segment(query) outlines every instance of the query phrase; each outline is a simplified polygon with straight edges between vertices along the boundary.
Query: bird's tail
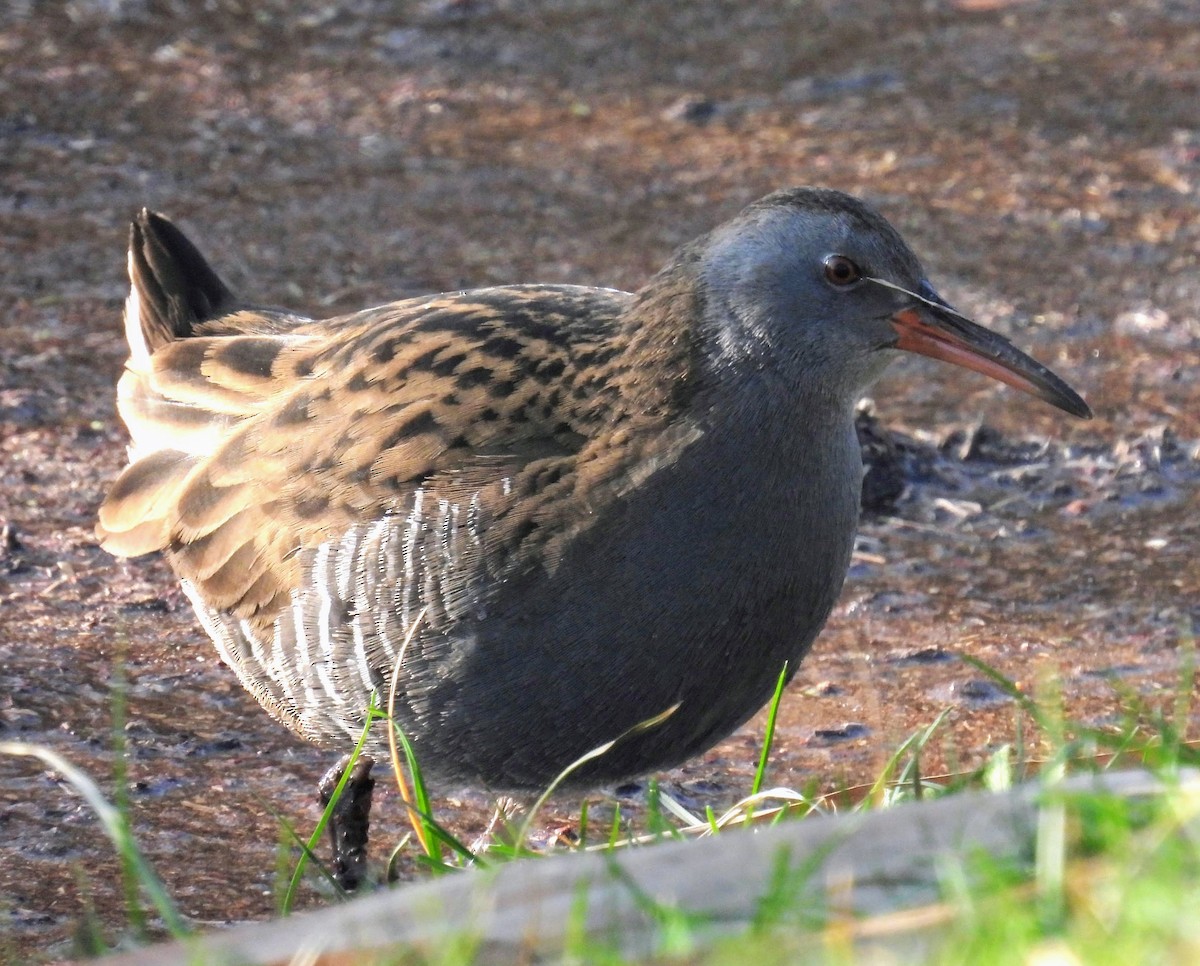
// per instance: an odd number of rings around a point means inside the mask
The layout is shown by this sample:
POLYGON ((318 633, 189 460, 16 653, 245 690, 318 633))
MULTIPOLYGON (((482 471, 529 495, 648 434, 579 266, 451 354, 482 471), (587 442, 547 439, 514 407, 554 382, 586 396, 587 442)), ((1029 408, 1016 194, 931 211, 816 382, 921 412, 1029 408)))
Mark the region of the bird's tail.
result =
POLYGON ((187 342, 175 348, 185 351, 197 349, 196 369, 203 365, 202 339, 192 339, 201 323, 237 308, 234 296, 187 237, 168 218, 144 208, 131 223, 127 263, 130 286, 123 317, 130 356, 118 387, 118 410, 130 433, 129 466, 117 480, 99 511, 98 537, 114 554, 133 555, 163 548, 169 539, 169 519, 191 469, 213 446, 221 428, 209 412, 180 397, 165 370, 151 358, 172 343, 187 342))
POLYGON ((243 511, 263 498, 241 466, 246 460, 243 428, 289 385, 294 365, 275 365, 288 350, 304 350, 307 337, 290 331, 309 320, 278 310, 247 310, 233 295, 184 234, 163 216, 143 209, 131 226, 128 266, 131 286, 124 313, 130 355, 117 389, 117 409, 130 434, 129 464, 112 486, 99 511, 97 534, 103 546, 116 555, 131 556, 185 545, 208 554, 199 580, 209 580, 250 537, 272 532, 270 522, 243 511), (180 504, 190 492, 188 512, 199 511, 204 524, 196 526, 180 504), (220 529, 234 517, 248 523, 244 529, 220 529), (218 485, 210 478, 219 467, 224 473, 218 485))
POLYGON ((143 208, 131 224, 128 255, 128 269, 131 286, 125 307, 125 331, 130 350, 130 369, 143 369, 153 352, 167 343, 194 335, 195 327, 206 320, 233 311, 236 301, 232 293, 188 238, 168 218, 143 208))

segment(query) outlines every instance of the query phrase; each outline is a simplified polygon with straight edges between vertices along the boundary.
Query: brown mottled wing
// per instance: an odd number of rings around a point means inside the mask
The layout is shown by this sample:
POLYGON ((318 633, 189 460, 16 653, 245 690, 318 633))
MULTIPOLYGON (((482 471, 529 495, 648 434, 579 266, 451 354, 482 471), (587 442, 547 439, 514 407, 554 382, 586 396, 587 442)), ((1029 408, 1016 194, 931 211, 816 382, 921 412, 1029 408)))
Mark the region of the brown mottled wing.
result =
POLYGON ((313 324, 277 315, 242 312, 196 326, 196 333, 155 350, 147 366, 129 368, 120 384, 120 410, 132 434, 131 464, 116 482, 100 513, 99 533, 107 548, 127 556, 167 548, 177 572, 210 607, 247 621, 264 635, 304 577, 305 553, 371 521, 412 511, 414 494, 469 510, 479 542, 439 576, 441 596, 455 596, 456 571, 466 580, 472 568, 500 569, 546 507, 560 496, 576 453, 598 431, 593 380, 611 350, 612 325, 631 297, 615 291, 571 287, 518 286, 404 301, 343 318, 313 324))

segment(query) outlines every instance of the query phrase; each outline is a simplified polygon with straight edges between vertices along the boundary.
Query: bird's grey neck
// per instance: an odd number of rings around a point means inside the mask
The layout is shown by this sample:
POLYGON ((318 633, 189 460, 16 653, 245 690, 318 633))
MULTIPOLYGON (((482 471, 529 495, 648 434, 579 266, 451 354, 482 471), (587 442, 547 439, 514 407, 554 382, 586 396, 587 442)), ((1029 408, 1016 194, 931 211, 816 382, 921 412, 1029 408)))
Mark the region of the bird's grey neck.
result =
POLYGON ((759 486, 778 485, 783 493, 817 483, 833 487, 846 478, 857 488, 861 474, 861 462, 854 427, 853 410, 835 396, 820 392, 786 392, 770 374, 761 374, 759 379, 746 383, 719 382, 696 398, 694 412, 710 445, 729 450, 729 465, 755 467, 760 476, 778 475, 776 480, 760 479, 759 486))

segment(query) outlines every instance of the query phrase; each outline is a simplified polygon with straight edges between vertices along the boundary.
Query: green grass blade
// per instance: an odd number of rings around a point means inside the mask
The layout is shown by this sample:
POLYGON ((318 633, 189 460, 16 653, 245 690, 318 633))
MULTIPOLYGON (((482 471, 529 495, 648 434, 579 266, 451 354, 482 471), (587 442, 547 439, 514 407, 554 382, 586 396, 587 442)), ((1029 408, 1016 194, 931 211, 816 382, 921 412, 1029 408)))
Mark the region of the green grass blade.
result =
POLYGON ((613 819, 607 843, 606 849, 609 853, 615 850, 620 836, 621 818, 621 811, 619 801, 614 808, 613 819))
MULTIPOLYGON (((951 709, 946 707, 929 725, 907 738, 890 757, 867 793, 863 800, 864 806, 875 803, 891 804, 888 800, 887 791, 900 764, 906 755, 912 753, 914 760, 929 742, 948 717, 951 709)), ((906 768, 907 775, 902 776, 912 780, 912 773, 906 768)))
POLYGON ((161 881, 141 853, 134 840, 127 817, 107 801, 96 785, 87 775, 56 752, 44 747, 23 742, 0 741, 0 754, 36 758, 58 773, 81 795, 97 816, 105 833, 116 849, 123 862, 128 862, 142 890, 158 913, 169 932, 177 939, 188 935, 190 931, 161 881))
MULTIPOLYGON (((127 783, 128 777, 125 734, 126 706, 126 682, 123 657, 119 655, 114 664, 111 688, 113 771, 113 804, 118 813, 127 817, 130 813, 130 806, 127 783)), ((137 870, 128 850, 118 850, 118 857, 121 868, 121 878, 127 918, 135 934, 144 941, 148 938, 146 917, 140 901, 140 889, 137 870)), ((122 642, 121 651, 125 648, 122 642)))
POLYGON ((430 794, 413 745, 398 723, 393 722, 393 730, 403 752, 412 783, 413 803, 408 806, 425 832, 422 840, 430 846, 423 860, 428 867, 439 872, 451 870, 451 866, 447 864, 441 847, 445 846, 465 860, 474 860, 477 865, 485 865, 484 861, 472 853, 470 849, 439 823, 434 818, 430 794))
POLYGON ((752 783, 750 797, 758 795, 764 785, 768 761, 773 742, 779 710, 782 698, 788 679, 789 662, 785 661, 778 677, 776 687, 770 703, 762 747, 755 775, 752 783))
POLYGON ((606 853, 608 875, 626 889, 634 904, 640 911, 657 924, 659 931, 657 938, 658 956, 668 959, 680 959, 692 953, 696 944, 696 933, 700 929, 711 924, 711 917, 703 913, 689 911, 657 901, 623 868, 611 853, 606 853))
POLYGON ((571 763, 554 779, 538 798, 525 817, 520 827, 516 841, 519 845, 525 842, 532 824, 538 813, 557 788, 573 773, 585 764, 607 753, 613 746, 630 737, 656 727, 670 717, 680 705, 676 704, 662 712, 635 725, 617 737, 587 752, 571 763))
POLYGON ((292 873, 287 890, 280 905, 280 915, 287 916, 291 912, 304 871, 310 858, 316 862, 315 851, 320 841, 349 780, 350 775, 365 746, 372 725, 378 714, 373 694, 368 710, 363 730, 332 794, 307 842, 300 842, 301 854, 292 873))
POLYGON ((393 732, 403 752, 412 784, 413 803, 404 803, 420 825, 424 835, 419 836, 426 847, 422 862, 431 869, 440 872, 451 871, 454 867, 446 862, 440 846, 444 846, 461 858, 482 867, 487 863, 437 821, 433 812, 432 803, 415 748, 399 724, 392 721, 393 732))
POLYGON ((1040 726, 1045 727, 1045 715, 1037 702, 1018 687, 1016 683, 999 671, 972 655, 959 652, 958 656, 962 661, 986 676, 1011 698, 1040 726))

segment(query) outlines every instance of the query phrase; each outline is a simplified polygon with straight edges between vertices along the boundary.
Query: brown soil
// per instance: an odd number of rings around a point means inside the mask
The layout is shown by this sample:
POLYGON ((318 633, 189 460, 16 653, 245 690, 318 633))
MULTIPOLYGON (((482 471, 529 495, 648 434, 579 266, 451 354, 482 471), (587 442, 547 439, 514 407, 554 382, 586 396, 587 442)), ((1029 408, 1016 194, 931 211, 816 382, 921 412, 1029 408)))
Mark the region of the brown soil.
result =
MULTIPOLYGON (((875 409, 898 438, 907 488, 893 514, 869 518, 841 606, 789 692, 772 780, 827 789, 870 779, 903 737, 953 709, 931 769, 971 767, 1014 735, 1015 705, 955 653, 972 653, 1032 689, 1057 681, 1072 715, 1099 724, 1116 719, 1119 688, 1165 707, 1178 689, 1180 654, 1200 618, 1200 162, 1200 11, 1187 0, 847 0, 792 3, 463 0, 169 4, 150 0, 11 0, 0 17, 0 524, 0 738, 45 743, 85 768, 111 793, 113 680, 127 679, 128 786, 138 838, 186 914, 203 924, 271 915, 278 813, 306 834, 315 819, 312 788, 328 759, 275 727, 220 665, 161 561, 115 562, 92 539, 95 510, 124 453, 112 395, 125 352, 119 326, 126 224, 142 204, 179 218, 234 287, 259 301, 332 314, 406 294, 501 282, 556 281, 634 287, 679 244, 775 186, 818 182, 865 195, 881 206, 921 253, 944 295, 1051 363, 1085 393, 1098 417, 1081 424, 974 376, 914 358, 879 385, 875 409)), ((58 778, 26 760, 0 758, 0 961, 65 957, 87 902, 114 939, 123 920, 115 859, 87 808, 58 778)), ((729 804, 747 785, 762 730, 759 722, 667 778, 693 806, 729 804)), ((376 795, 378 853, 401 835, 401 810, 385 790, 376 795)), ((464 794, 446 815, 468 839, 485 821, 484 797, 464 794)))

